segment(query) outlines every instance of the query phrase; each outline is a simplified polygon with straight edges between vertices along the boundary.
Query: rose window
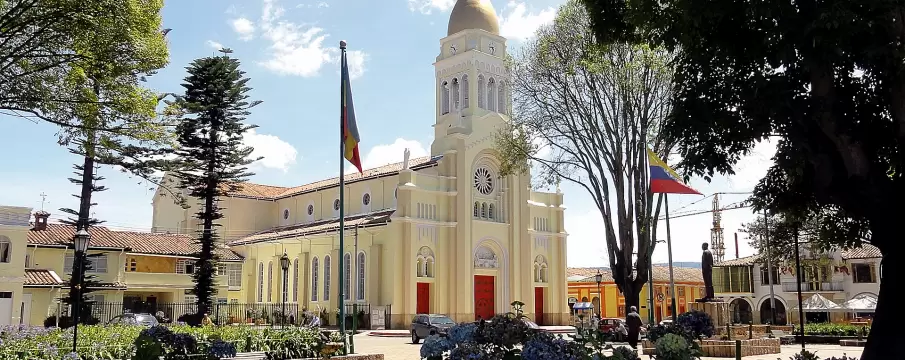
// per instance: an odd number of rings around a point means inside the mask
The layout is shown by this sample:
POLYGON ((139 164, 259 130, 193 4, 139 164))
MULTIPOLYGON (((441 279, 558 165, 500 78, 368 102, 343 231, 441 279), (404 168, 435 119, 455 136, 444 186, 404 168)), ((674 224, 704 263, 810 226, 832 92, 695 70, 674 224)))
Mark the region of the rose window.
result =
POLYGON ((493 177, 491 173, 488 169, 484 168, 479 168, 475 171, 474 178, 474 186, 477 191, 482 194, 487 195, 491 194, 494 189, 493 177))

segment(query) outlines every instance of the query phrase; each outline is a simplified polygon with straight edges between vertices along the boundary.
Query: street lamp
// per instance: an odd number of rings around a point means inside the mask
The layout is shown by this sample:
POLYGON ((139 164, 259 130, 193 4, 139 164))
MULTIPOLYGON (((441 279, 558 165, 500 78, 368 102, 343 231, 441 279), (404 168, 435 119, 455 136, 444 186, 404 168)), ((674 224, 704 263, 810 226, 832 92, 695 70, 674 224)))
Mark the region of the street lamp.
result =
POLYGON ((280 258, 280 264, 283 271, 283 281, 282 304, 282 310, 281 327, 284 327, 286 316, 285 304, 287 300, 288 294, 288 271, 290 264, 290 260, 284 250, 284 254, 280 258))
POLYGON ((599 317, 603 318, 602 317, 602 299, 603 299, 601 291, 601 284, 603 276, 598 268, 597 273, 595 276, 595 280, 597 285, 598 295, 598 307, 599 317))
POLYGON ((74 266, 74 276, 76 280, 74 288, 75 292, 74 296, 75 300, 73 312, 73 352, 77 354, 78 324, 80 320, 80 312, 82 292, 81 288, 84 276, 83 259, 90 243, 90 235, 86 229, 80 229, 74 234, 73 243, 75 249, 74 266))

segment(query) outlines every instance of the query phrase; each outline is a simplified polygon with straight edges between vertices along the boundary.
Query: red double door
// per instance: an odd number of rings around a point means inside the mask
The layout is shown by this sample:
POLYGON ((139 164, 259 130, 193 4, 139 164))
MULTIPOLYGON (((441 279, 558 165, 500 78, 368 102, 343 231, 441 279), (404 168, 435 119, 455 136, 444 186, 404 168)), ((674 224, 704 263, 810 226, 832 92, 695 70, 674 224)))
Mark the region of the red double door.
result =
POLYGON ((416 290, 416 310, 418 314, 427 314, 431 313, 430 308, 430 283, 426 283, 418 282, 416 290))
POLYGON ((539 325, 544 325, 544 287, 535 287, 535 323, 539 325))
POLYGON ((476 320, 490 320, 495 314, 495 276, 478 275, 474 275, 474 308, 476 320))

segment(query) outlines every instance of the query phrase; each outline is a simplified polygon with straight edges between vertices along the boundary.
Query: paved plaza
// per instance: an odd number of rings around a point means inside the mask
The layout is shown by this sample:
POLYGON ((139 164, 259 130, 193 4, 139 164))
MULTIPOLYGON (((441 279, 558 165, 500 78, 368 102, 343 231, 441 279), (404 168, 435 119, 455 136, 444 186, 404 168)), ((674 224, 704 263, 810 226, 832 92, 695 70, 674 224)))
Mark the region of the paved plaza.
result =
MULTIPOLYGON (((355 336, 355 349, 357 353, 383 353, 386 360, 420 360, 420 344, 411 344, 410 338, 396 337, 386 337, 368 336, 366 332, 355 336)), ((808 345, 807 350, 817 352, 821 359, 837 356, 846 355, 859 359, 863 348, 849 347, 843 347, 836 345, 808 345)), ((783 345, 781 354, 744 357, 745 360, 787 360, 800 350, 800 345, 783 345)), ((706 357, 702 360, 728 359, 726 358, 712 358, 706 357)), ((649 359, 646 355, 641 359, 649 359)))

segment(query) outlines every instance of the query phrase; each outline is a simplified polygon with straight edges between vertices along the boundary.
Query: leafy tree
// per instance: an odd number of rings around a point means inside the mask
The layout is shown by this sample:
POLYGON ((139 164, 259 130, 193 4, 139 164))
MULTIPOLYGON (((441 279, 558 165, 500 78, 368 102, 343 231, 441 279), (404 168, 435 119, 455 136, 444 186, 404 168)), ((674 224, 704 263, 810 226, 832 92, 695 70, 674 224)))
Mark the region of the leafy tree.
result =
MULTIPOLYGON (((129 68, 140 68, 139 63, 163 53, 163 63, 154 69, 161 68, 166 62, 167 45, 162 36, 169 30, 161 30, 159 12, 163 5, 162 0, 5 0, 0 2, 0 95, 0 114, 53 123, 61 126, 65 129, 96 130, 118 133, 142 132, 144 126, 133 124, 92 124, 72 115, 91 107, 100 107, 110 103, 106 98, 92 99, 82 93, 80 68, 87 62, 103 63, 110 67, 129 68), (158 34, 157 40, 146 35, 150 28, 158 34)), ((61 141, 67 141, 67 132, 62 132, 61 141)))
POLYGON ((240 62, 228 56, 231 51, 222 48, 222 56, 201 58, 194 61, 188 68, 189 75, 184 79, 185 94, 170 102, 168 111, 171 116, 178 120, 177 131, 178 146, 174 152, 177 157, 171 168, 172 173, 179 181, 179 186, 189 191, 189 196, 199 199, 201 209, 196 215, 202 225, 197 240, 201 247, 196 265, 194 294, 198 297, 198 316, 209 312, 216 290, 215 278, 218 259, 214 250, 219 246, 219 236, 214 230, 223 214, 217 204, 218 198, 238 189, 239 184, 253 174, 247 171, 247 165, 256 160, 249 158, 254 148, 243 146, 243 133, 257 126, 242 124, 250 109, 261 101, 248 102, 249 80, 239 68, 240 62))
POLYGON ((675 109, 667 131, 678 141, 685 168, 694 174, 709 177, 716 172, 731 173, 733 165, 758 141, 771 137, 778 139, 774 164, 755 189, 755 206, 800 221, 819 216, 821 231, 844 235, 840 246, 851 246, 867 240, 884 253, 878 305, 863 360, 905 358, 905 342, 898 341, 899 327, 893 320, 895 290, 901 288, 905 264, 895 259, 905 196, 905 101, 905 47, 905 2, 893 0, 843 1, 826 0, 705 2, 689 0, 584 0, 593 18, 593 30, 602 44, 624 41, 665 45, 680 51, 676 61, 675 109))
POLYGON ((503 128, 496 137, 495 146, 501 153, 503 174, 526 173, 534 166, 538 177, 548 185, 563 179, 584 188, 594 201, 605 225, 600 234, 607 247, 607 257, 617 285, 626 298, 626 314, 630 306, 639 306, 639 294, 646 281, 654 245, 661 196, 654 201, 647 172, 647 147, 666 155, 671 146, 660 137, 664 119, 670 110, 671 80, 670 53, 661 49, 622 43, 599 46, 595 44, 588 14, 578 1, 570 1, 560 9, 553 24, 539 29, 534 40, 525 45, 523 52, 511 65, 513 112, 510 126, 503 128))

